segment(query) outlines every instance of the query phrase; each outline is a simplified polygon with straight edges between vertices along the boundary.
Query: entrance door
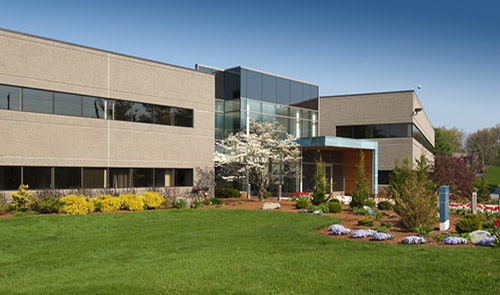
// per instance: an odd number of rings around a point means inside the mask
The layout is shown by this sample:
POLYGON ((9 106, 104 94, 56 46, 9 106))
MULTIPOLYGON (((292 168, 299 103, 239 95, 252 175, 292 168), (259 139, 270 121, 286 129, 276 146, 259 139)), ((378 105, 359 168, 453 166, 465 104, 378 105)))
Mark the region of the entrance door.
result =
POLYGON ((327 193, 329 194, 333 192, 333 182, 334 184, 333 177, 333 165, 329 164, 325 164, 324 167, 324 172, 326 181, 328 184, 329 189, 327 189, 327 193))

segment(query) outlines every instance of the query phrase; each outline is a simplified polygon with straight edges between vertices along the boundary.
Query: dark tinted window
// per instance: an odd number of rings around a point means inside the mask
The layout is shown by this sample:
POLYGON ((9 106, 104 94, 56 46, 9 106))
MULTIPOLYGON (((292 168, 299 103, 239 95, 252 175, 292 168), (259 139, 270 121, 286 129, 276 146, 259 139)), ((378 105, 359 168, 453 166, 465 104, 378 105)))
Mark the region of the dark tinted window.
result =
POLYGON ((136 122, 149 123, 153 123, 153 120, 154 106, 150 104, 136 103, 134 103, 132 109, 133 107, 133 121, 136 122))
POLYGON ((21 183, 21 167, 11 166, 0 166, 0 190, 17 190, 21 183))
POLYGON ((336 136, 339 137, 353 138, 353 126, 337 126, 336 129, 336 136))
POLYGON ((247 71, 247 97, 253 99, 262 100, 262 74, 260 73, 255 72, 251 71, 247 71))
POLYGON ((370 126, 364 125, 360 125, 358 126, 354 126, 354 138, 359 138, 357 139, 366 138, 371 138, 372 134, 371 130, 372 131, 370 126))
POLYGON ((131 187, 130 174, 130 169, 124 168, 113 168, 109 169, 109 183, 110 187, 115 188, 120 188, 131 187))
POLYGON ((174 118, 175 126, 192 127, 193 127, 193 111, 189 109, 177 108, 173 108, 175 114, 174 118))
POLYGON ((0 109, 13 110, 20 110, 21 102, 21 88, 17 87, 5 86, 0 85, 0 109))
POLYGON ((156 124, 169 125, 174 125, 174 121, 173 118, 174 118, 171 112, 171 108, 166 106, 155 106, 154 110, 155 114, 154 119, 155 117, 155 122, 156 124))
POLYGON ((224 114, 220 113, 216 113, 215 116, 215 138, 218 139, 223 139, 224 135, 224 114))
POLYGON ((152 187, 153 185, 153 169, 149 168, 134 168, 133 171, 133 187, 152 187))
POLYGON ((289 105, 290 103, 290 81, 282 78, 277 78, 277 103, 280 104, 285 105, 289 105))
POLYGON ((66 189, 77 188, 81 187, 81 168, 77 167, 55 167, 55 188, 60 189, 66 189))
POLYGON ((383 185, 388 185, 389 183, 390 175, 392 171, 383 171, 379 170, 378 173, 378 184, 383 185))
POLYGON ((171 169, 162 169, 156 168, 155 170, 154 168, 155 174, 155 186, 158 187, 172 186, 174 184, 172 183, 173 177, 173 170, 171 169))
POLYGON ((114 100, 112 104, 112 108, 109 110, 113 113, 107 118, 111 118, 114 120, 127 121, 131 121, 132 119, 132 109, 133 103, 128 101, 114 100))
POLYGON ((377 125, 373 125, 373 138, 384 138, 389 137, 390 133, 390 125, 388 124, 381 124, 377 125))
POLYGON ((54 114, 73 116, 81 116, 82 110, 82 97, 78 95, 59 93, 55 92, 54 95, 54 114))
POLYGON ((277 82, 277 78, 272 76, 266 75, 264 73, 263 78, 263 84, 262 82, 263 88, 263 100, 269 102, 276 103, 277 82))
POLYGON ((243 69, 241 69, 241 76, 240 80, 241 86, 241 97, 247 97, 247 70, 243 69))
POLYGON ((390 127, 390 137, 411 137, 411 124, 407 123, 403 124, 391 124, 390 127))
POLYGON ((175 169, 175 186, 192 186, 193 184, 193 170, 191 169, 175 169))
POLYGON ((92 118, 104 119, 105 107, 105 99, 101 98, 97 98, 93 97, 83 96, 83 117, 92 118))
POLYGON ((105 173, 106 169, 104 168, 83 168, 83 187, 86 188, 102 188, 106 187, 105 182, 106 182, 105 173))
POLYGON ((51 167, 23 167, 23 183, 28 185, 30 189, 43 189, 51 187, 51 167))
POLYGON ((46 113, 51 114, 53 113, 53 92, 25 88, 23 91, 23 111, 42 113, 46 113))
POLYGON ((291 81, 290 98, 290 104, 294 104, 302 102, 302 98, 303 92, 302 87, 302 83, 291 81))
POLYGON ((239 98, 240 96, 240 73, 232 70, 231 71, 225 72, 224 75, 224 81, 225 99, 230 99, 239 98))

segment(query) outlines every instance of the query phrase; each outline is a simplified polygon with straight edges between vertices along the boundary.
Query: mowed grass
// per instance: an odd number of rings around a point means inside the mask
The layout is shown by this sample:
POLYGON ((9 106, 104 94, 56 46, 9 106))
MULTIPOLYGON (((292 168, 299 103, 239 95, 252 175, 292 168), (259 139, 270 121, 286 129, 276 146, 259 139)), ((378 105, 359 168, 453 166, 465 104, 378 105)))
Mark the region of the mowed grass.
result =
POLYGON ((493 192, 500 184, 500 166, 490 166, 486 174, 486 178, 488 185, 489 190, 490 188, 490 192, 493 192))
POLYGON ((78 216, 54 216, 9 218, 0 220, 0 294, 481 294, 500 294, 500 250, 487 248, 451 248, 392 245, 344 240, 318 235, 315 231, 339 221, 332 217, 275 212, 232 210, 165 210, 148 212, 78 216))

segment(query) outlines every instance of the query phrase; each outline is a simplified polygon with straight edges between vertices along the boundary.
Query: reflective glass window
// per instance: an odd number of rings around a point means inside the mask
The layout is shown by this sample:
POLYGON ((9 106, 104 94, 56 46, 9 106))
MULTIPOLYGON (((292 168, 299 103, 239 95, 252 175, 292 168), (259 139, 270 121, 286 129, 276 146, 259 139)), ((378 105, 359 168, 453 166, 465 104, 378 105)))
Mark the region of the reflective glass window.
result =
POLYGON ((312 131, 312 122, 310 121, 302 121, 302 132, 301 137, 311 137, 312 131))
POLYGON ((122 188, 131 187, 130 170, 131 169, 125 168, 113 168, 109 169, 109 181, 110 187, 115 188, 122 188))
POLYGON ((390 129, 390 136, 393 137, 411 137, 411 125, 413 124, 406 123, 404 124, 391 124, 390 129))
POLYGON ((17 190, 21 183, 21 167, 17 166, 0 166, 0 190, 17 190))
POLYGON ((318 125, 317 121, 313 121, 312 123, 312 127, 311 136, 314 137, 318 136, 317 125, 318 125))
POLYGON ((239 130, 240 126, 240 112, 234 112, 232 113, 225 113, 224 116, 224 131, 226 135, 226 136, 233 133, 234 132, 239 130))
POLYGON ((152 104, 134 103, 132 109, 133 110, 132 117, 134 122, 151 123, 153 123, 154 106, 152 104))
POLYGON ((261 113, 262 111, 262 103, 254 101, 249 100, 248 99, 247 104, 249 107, 250 112, 257 112, 261 113))
MULTIPOLYGON (((299 120, 292 118, 288 119, 289 123, 288 124, 288 133, 295 137, 299 137, 297 135, 297 127, 299 120)), ((300 128, 299 129, 300 131, 300 128)))
POLYGON ((255 121, 261 121, 262 119, 262 114, 260 113, 250 113, 249 118, 250 116, 250 121, 254 120, 255 121))
POLYGON ((307 84, 303 84, 303 101, 310 100, 311 98, 311 85, 307 84))
POLYGON ((175 114, 174 118, 175 126, 189 127, 193 127, 193 110, 189 109, 179 108, 171 108, 174 110, 175 114))
POLYGON ((232 99, 234 100, 226 100, 225 103, 225 111, 228 112, 236 111, 240 110, 240 104, 241 100, 237 99, 232 99))
POLYGON ((106 100, 102 98, 83 96, 83 114, 82 112, 83 117, 92 118, 104 119, 105 109, 105 104, 106 100))
POLYGON ((81 188, 81 168, 77 167, 55 167, 55 188, 60 189, 66 189, 81 188))
POLYGON ((218 112, 224 112, 224 101, 216 100, 215 103, 215 111, 218 112))
POLYGON ((243 69, 241 69, 241 82, 240 80, 241 89, 240 93, 241 97, 247 97, 247 70, 243 69))
POLYGON ((225 99, 232 99, 239 98, 240 96, 240 73, 234 70, 232 70, 224 72, 224 83, 225 99))
POLYGON ((289 105, 290 103, 290 80, 285 79, 281 78, 277 78, 277 103, 283 105, 289 105))
POLYGON ((154 119, 156 124, 169 125, 174 125, 174 118, 171 112, 171 108, 166 106, 160 106, 156 105, 154 109, 154 114, 155 112, 154 119))
POLYGON ((277 121, 284 127, 284 129, 288 131, 289 127, 288 129, 288 118, 280 117, 276 117, 277 121))
POLYGON ((42 113, 53 114, 53 92, 47 91, 39 90, 24 88, 23 91, 23 110, 30 112, 42 113))
POLYGON ((300 109, 290 108, 290 117, 297 118, 302 118, 302 110, 300 109))
POLYGON ((312 119, 312 115, 311 111, 309 111, 303 110, 303 119, 310 119, 308 120, 312 119))
POLYGON ((106 169, 104 168, 83 168, 83 187, 86 188, 102 188, 106 187, 106 169))
POLYGON ((247 95, 246 97, 253 99, 262 100, 262 75, 263 74, 252 71, 247 71, 247 95))
POLYGON ((174 176, 175 182, 175 186, 192 186, 193 184, 193 169, 175 169, 175 178, 174 176))
POLYGON ((11 110, 20 110, 21 104, 21 88, 17 87, 8 86, 0 85, 0 109, 11 110))
POLYGON ((373 135, 372 133, 373 138, 386 138, 390 136, 390 125, 388 124, 376 124, 378 125, 373 125, 373 135))
POLYGON ((265 122, 272 122, 276 121, 276 116, 266 115, 263 114, 261 118, 262 121, 265 122))
POLYGON ((73 116, 81 116, 82 110, 82 96, 78 95, 54 92, 54 114, 73 116))
POLYGON ((290 96, 290 103, 291 105, 296 104, 302 102, 303 98, 303 94, 302 85, 304 84, 295 81, 291 81, 290 96))
POLYGON ((317 86, 311 86, 311 99, 318 98, 319 96, 319 87, 317 86))
POLYGON ((358 126, 354 126, 354 138, 360 139, 365 138, 371 138, 371 129, 369 126, 365 125, 360 125, 358 126))
POLYGON ((128 101, 116 100, 109 100, 108 103, 110 115, 109 113, 108 117, 109 119, 123 121, 131 121, 132 119, 132 107, 133 103, 128 101))
POLYGON ((28 184, 30 189, 45 189, 51 187, 51 167, 23 167, 23 184, 28 184))
POLYGON ((134 168, 133 171, 133 187, 152 187, 153 185, 153 169, 151 168, 134 168))
POLYGON ((275 77, 263 74, 263 79, 262 83, 263 93, 262 97, 263 101, 272 102, 272 103, 276 103, 277 99, 276 100, 277 90, 277 78, 275 77))
POLYGON ((215 138, 218 139, 223 139, 224 135, 224 114, 220 113, 216 113, 215 116, 215 138))
POLYGON ((277 115, 284 116, 289 116, 289 108, 285 106, 278 105, 277 108, 277 115))
POLYGON ((154 168, 155 178, 155 186, 158 187, 168 187, 173 186, 173 170, 171 169, 164 169, 156 168, 155 170, 154 168))
POLYGON ((262 105, 262 111, 263 113, 272 114, 276 114, 277 107, 275 106, 277 105, 264 103, 262 105))

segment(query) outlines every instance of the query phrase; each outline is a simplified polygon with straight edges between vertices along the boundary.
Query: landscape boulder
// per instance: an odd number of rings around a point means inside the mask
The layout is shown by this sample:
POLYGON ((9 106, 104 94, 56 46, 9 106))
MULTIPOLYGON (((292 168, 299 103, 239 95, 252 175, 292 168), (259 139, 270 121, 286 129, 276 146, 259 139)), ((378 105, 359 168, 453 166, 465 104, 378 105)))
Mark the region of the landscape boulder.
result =
POLYGON ((476 244, 480 241, 487 238, 490 239, 492 238, 491 234, 489 232, 482 230, 478 230, 471 232, 469 235, 473 244, 476 244))
POLYGON ((262 210, 269 210, 280 209, 281 207, 279 203, 278 203, 267 202, 262 205, 262 210))

